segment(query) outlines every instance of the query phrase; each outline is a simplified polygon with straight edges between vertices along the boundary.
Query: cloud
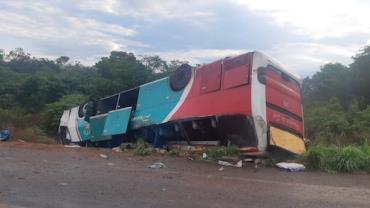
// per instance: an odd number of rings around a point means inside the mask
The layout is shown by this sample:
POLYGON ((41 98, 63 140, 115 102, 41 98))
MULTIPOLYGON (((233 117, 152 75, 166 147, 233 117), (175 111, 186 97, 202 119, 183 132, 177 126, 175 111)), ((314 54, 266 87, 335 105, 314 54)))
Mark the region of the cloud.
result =
POLYGON ((153 1, 149 0, 133 1, 129 1, 109 0, 105 1, 97 0, 83 0, 78 2, 79 8, 83 10, 87 10, 103 12, 119 16, 128 17, 134 18, 146 21, 153 22, 162 21, 168 19, 185 19, 192 20, 192 18, 203 18, 212 16, 213 12, 208 9, 211 5, 221 1, 217 0, 208 0, 198 1, 194 0, 182 1, 177 1, 159 0, 153 1))
POLYGON ((70 0, 46 1, 38 0, 23 2, 25 1, 0 1, 0 43, 4 49, 9 50, 21 46, 34 55, 48 57, 57 57, 61 55, 67 55, 74 59, 79 59, 82 63, 91 65, 114 49, 149 55, 158 55, 168 60, 175 59, 188 60, 193 64, 210 62, 219 58, 255 50, 259 50, 274 57, 297 73, 304 76, 318 70, 320 65, 330 62, 350 63, 352 57, 362 45, 369 42, 370 24, 368 24, 370 4, 365 1, 347 0, 340 1, 328 0, 307 0, 303 1, 287 0, 276 1, 270 0, 189 0, 185 1, 175 0, 136 0, 86 0, 74 1, 70 0))
POLYGON ((291 71, 298 74, 302 77, 310 75, 319 69, 323 65, 327 63, 336 62, 340 62, 344 64, 348 64, 352 61, 351 57, 357 52, 361 45, 347 45, 343 46, 318 43, 292 42, 288 43, 278 44, 268 50, 267 53, 278 60, 291 71))
MULTIPOLYGON (((48 57, 53 57, 61 55, 69 55, 77 58, 90 55, 98 55, 106 54, 113 50, 129 50, 134 47, 148 47, 148 45, 136 40, 132 39, 138 33, 135 29, 116 23, 106 22, 101 19, 97 19, 92 17, 78 16, 72 13, 66 8, 60 5, 51 4, 46 2, 33 2, 23 3, 15 1, 0 2, 0 35, 5 36, 22 39, 26 39, 36 46, 30 50, 32 54, 44 54, 48 57), (93 50, 96 54, 90 54, 93 50)), ((6 48, 10 50, 13 48, 6 48)), ((86 57, 82 58, 87 60, 86 57)))
POLYGON ((274 0, 260 0, 256 1, 236 0, 234 1, 241 5, 246 6, 249 10, 272 17, 272 21, 283 27, 286 26, 294 33, 301 35, 306 35, 315 39, 319 39, 327 37, 341 37, 361 33, 370 34, 370 25, 368 21, 370 18, 370 3, 363 1, 339 0, 313 0, 307 1, 285 0, 276 1, 274 0))

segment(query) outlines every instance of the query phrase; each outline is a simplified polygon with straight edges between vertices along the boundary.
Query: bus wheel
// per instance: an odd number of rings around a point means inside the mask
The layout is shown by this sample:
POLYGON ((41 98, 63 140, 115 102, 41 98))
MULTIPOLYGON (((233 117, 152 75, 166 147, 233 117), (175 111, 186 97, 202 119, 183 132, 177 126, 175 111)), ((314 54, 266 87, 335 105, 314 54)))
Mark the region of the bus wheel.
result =
POLYGON ((179 91, 186 87, 190 80, 192 75, 192 68, 191 66, 187 64, 184 64, 179 67, 170 75, 169 80, 171 89, 175 91, 179 91))

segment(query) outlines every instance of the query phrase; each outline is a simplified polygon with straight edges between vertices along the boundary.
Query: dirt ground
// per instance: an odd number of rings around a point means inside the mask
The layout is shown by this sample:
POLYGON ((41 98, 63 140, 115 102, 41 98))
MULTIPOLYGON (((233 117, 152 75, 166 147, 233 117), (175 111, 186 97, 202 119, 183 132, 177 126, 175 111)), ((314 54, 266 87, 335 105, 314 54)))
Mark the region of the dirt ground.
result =
POLYGON ((12 142, 0 143, 0 207, 98 207, 227 207, 370 207, 370 174, 330 174, 306 171, 297 173, 286 172, 273 168, 255 168, 252 164, 242 168, 225 167, 223 171, 219 171, 219 165, 198 161, 191 161, 185 158, 162 156, 139 157, 126 153, 118 153, 108 149, 78 148, 67 148, 60 145, 47 145, 12 142), (167 167, 162 169, 151 169, 147 167, 157 161, 163 162, 167 167), (103 159, 100 154, 107 154, 109 159, 103 159))

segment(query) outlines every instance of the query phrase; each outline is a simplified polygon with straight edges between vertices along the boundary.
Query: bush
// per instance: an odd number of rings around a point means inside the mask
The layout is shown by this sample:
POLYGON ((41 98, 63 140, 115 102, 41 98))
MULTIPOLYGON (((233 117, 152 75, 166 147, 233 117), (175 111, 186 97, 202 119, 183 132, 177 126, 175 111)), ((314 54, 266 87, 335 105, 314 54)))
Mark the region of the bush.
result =
POLYGON ((153 147, 152 149, 151 145, 144 141, 144 139, 138 139, 136 145, 135 149, 134 150, 134 154, 137 155, 142 156, 146 156, 150 154, 153 150, 153 147))
POLYGON ((311 146, 308 150, 302 157, 302 162, 309 168, 321 170, 328 172, 351 172, 361 170, 370 171, 370 149, 369 144, 365 143, 360 146, 356 146, 352 145, 343 147, 333 146, 335 145, 327 146, 319 145, 311 146))

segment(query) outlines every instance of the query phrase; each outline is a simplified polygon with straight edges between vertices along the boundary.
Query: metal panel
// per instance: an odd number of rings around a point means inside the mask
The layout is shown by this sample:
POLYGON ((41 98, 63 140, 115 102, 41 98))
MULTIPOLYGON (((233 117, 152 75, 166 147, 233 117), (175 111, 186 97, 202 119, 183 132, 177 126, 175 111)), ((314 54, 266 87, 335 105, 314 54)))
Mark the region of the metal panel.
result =
POLYGON ((107 115, 108 114, 102 114, 104 115, 100 115, 92 117, 91 117, 90 121, 91 133, 91 141, 96 141, 107 140, 111 138, 109 137, 103 136, 103 132, 107 115))
POLYGON ((213 92, 219 90, 221 86, 221 82, 222 68, 221 61, 217 61, 204 67, 200 69, 202 74, 201 89, 201 93, 206 93, 213 92))
POLYGON ((249 83, 250 65, 250 59, 251 59, 249 54, 245 54, 243 55, 226 59, 224 61, 223 82, 223 89, 227 89, 244 85, 249 83))
POLYGON ((102 135, 105 136, 111 135, 122 134, 126 133, 127 128, 130 118, 132 108, 130 107, 129 107, 117 110, 108 112, 105 122, 103 133, 102 135))

